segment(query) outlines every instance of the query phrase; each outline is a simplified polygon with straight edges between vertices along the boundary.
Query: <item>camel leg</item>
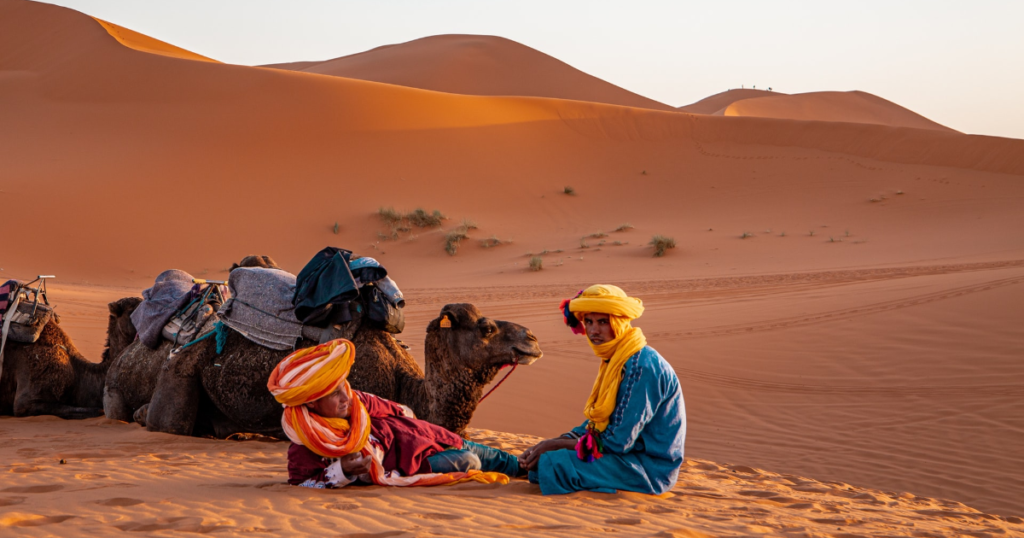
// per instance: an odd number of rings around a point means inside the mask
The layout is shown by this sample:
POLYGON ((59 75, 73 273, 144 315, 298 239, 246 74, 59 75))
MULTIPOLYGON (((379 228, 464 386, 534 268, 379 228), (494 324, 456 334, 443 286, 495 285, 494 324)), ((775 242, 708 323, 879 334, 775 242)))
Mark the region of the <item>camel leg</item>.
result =
POLYGON ((157 380, 157 384, 144 419, 147 430, 171 433, 181 435, 192 435, 196 420, 201 390, 201 383, 198 375, 192 376, 181 376, 174 371, 173 360, 163 367, 157 380))
POLYGON ((14 416, 19 417, 46 415, 53 415, 63 419, 82 419, 100 416, 104 414, 102 408, 80 407, 67 405, 41 399, 27 393, 16 398, 14 405, 14 416))
POLYGON ((105 415, 108 419, 117 420, 125 422, 132 422, 132 413, 130 408, 125 404, 122 396, 118 391, 110 389, 109 385, 103 388, 103 410, 105 415))

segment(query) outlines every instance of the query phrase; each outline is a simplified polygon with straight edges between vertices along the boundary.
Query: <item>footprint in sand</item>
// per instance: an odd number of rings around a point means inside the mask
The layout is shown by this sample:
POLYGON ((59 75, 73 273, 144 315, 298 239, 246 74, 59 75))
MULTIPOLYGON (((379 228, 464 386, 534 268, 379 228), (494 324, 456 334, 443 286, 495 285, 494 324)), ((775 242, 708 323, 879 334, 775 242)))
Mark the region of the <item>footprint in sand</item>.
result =
POLYGON ((332 510, 349 511, 358 509, 361 507, 359 504, 351 503, 330 503, 325 505, 324 503, 323 508, 332 510))
POLYGON ((144 503, 145 501, 137 499, 120 497, 117 497, 93 502, 102 506, 125 507, 138 505, 144 503))
POLYGON ((6 488, 0 491, 15 493, 48 493, 61 490, 65 487, 61 485, 40 485, 38 486, 18 486, 6 488))
POLYGON ((74 517, 73 515, 45 516, 32 514, 14 513, 0 517, 0 527, 30 527, 47 525, 60 523, 74 517))
POLYGON ((402 535, 407 532, 403 530, 399 530, 395 531, 387 531, 375 533, 353 533, 338 535, 338 538, 387 538, 402 535))
POLYGON ((640 518, 619 517, 621 518, 613 518, 605 520, 605 524, 614 525, 621 525, 630 526, 641 525, 647 522, 640 518))
POLYGON ((26 497, 0 497, 0 507, 10 506, 23 503, 26 499, 26 497))
POLYGON ((441 513, 425 513, 423 514, 412 514, 415 516, 423 519, 434 520, 452 520, 465 519, 467 517, 453 514, 441 513))
POLYGON ((665 514, 677 512, 677 510, 673 508, 660 506, 646 505, 641 505, 636 508, 638 511, 651 514, 665 514))
POLYGON ((29 473, 42 471, 45 469, 37 466, 24 466, 22 467, 16 467, 11 469, 10 472, 19 473, 29 473))

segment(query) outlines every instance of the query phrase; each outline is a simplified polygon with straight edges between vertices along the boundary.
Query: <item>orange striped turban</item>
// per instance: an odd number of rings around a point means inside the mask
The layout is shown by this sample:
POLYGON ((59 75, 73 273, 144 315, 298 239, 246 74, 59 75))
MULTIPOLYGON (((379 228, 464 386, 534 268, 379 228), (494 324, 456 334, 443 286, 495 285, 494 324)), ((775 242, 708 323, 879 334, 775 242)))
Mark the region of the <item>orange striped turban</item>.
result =
POLYGON ((267 386, 277 401, 286 406, 282 418, 282 426, 287 436, 292 442, 303 445, 322 457, 335 458, 357 452, 372 456, 370 478, 376 485, 407 486, 425 486, 448 485, 469 481, 507 484, 510 479, 504 474, 474 470, 464 472, 419 474, 405 477, 384 471, 381 452, 370 449, 368 442, 371 428, 369 415, 363 403, 352 391, 347 379, 355 359, 354 345, 348 340, 338 339, 317 346, 296 351, 285 358, 272 371, 267 386), (351 408, 349 419, 327 418, 310 412, 306 404, 330 394, 340 386, 348 392, 351 408))

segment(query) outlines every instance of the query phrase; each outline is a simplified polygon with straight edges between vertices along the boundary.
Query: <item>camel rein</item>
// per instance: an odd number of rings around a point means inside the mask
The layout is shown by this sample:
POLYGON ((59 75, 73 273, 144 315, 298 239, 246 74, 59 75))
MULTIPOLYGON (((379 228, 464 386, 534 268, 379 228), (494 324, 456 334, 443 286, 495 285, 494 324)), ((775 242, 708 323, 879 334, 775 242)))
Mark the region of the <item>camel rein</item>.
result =
MULTIPOLYGON (((503 383, 515 370, 519 363, 518 357, 515 357, 511 368, 499 382, 494 385, 486 394, 484 394, 478 402, 478 406, 481 403, 503 383)), ((501 365, 501 369, 504 369, 507 365, 501 365)))

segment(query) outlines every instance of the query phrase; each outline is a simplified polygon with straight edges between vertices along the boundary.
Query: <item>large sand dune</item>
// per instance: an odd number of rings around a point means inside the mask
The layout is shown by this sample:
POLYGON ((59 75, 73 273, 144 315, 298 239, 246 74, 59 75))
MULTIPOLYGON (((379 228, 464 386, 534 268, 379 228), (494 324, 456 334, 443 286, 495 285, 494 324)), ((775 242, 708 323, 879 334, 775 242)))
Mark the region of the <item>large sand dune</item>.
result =
POLYGON ((384 46, 360 53, 319 62, 308 61, 264 66, 269 67, 372 81, 458 94, 479 95, 527 96, 577 100, 661 110, 674 110, 669 106, 641 96, 580 71, 563 62, 529 47, 501 37, 474 35, 439 35, 399 44, 384 46))
MULTIPOLYGON (((378 257, 408 292, 408 340, 421 350, 424 324, 447 302, 472 301, 493 316, 534 328, 547 354, 543 360, 519 371, 478 410, 474 426, 549 436, 576 424, 596 367, 584 343, 564 331, 556 303, 594 280, 618 283, 646 300, 650 310, 639 323, 681 376, 689 411, 688 455, 861 486, 956 500, 1000 515, 1023 513, 1020 448, 1024 443, 1022 304, 1024 141, 937 130, 839 121, 700 115, 553 98, 464 95, 293 71, 227 65, 129 45, 141 42, 72 10, 17 0, 0 0, 0 191, 5 235, 18 245, 2 250, 0 279, 56 272, 62 284, 54 295, 68 328, 90 356, 99 357, 107 300, 139 291, 170 266, 214 278, 245 254, 269 254, 293 272, 327 243, 378 257), (452 217, 441 229, 415 229, 394 241, 379 238, 387 229, 373 213, 382 206, 438 208, 452 217), (454 258, 443 251, 443 235, 465 217, 479 224, 454 258), (680 247, 655 260, 645 243, 657 233, 674 236, 680 247), (514 243, 484 249, 478 241, 492 235, 514 243), (542 272, 525 270, 532 254, 545 260, 542 272)), ((17 422, 4 422, 6 435, 37 435, 17 422)))
POLYGON ((818 121, 864 123, 902 127, 948 131, 952 130, 896 104, 866 92, 854 91, 850 92, 815 92, 793 95, 774 95, 738 100, 728 105, 720 113, 726 116, 743 116, 818 121))
POLYGON ((694 103, 679 107, 679 111, 698 114, 718 114, 733 103, 741 100, 774 95, 778 94, 766 90, 748 89, 730 89, 730 90, 709 96, 694 103))

